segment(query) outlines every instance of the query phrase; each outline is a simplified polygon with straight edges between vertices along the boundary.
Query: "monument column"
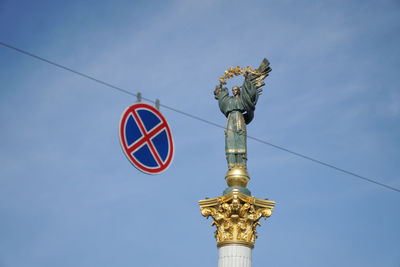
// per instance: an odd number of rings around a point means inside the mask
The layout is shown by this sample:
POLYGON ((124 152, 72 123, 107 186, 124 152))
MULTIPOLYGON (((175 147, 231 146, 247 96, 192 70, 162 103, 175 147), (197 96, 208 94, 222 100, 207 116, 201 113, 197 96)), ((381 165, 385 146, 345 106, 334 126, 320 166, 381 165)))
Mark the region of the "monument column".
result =
POLYGON ((261 87, 265 85, 263 81, 271 70, 268 60, 264 59, 259 68, 253 71, 249 66, 245 69, 237 67, 228 69, 220 79, 220 83, 214 91, 214 95, 218 102, 220 110, 227 118, 227 124, 225 132, 225 152, 228 165, 228 170, 225 177, 228 187, 223 191, 223 195, 215 198, 200 200, 199 204, 202 215, 213 220, 211 226, 217 226, 214 235, 217 242, 218 252, 218 267, 251 267, 252 259, 252 253, 257 235, 256 228, 261 218, 267 219, 271 214, 276 202, 266 199, 255 198, 247 188, 250 177, 247 170, 247 134, 246 125, 252 121, 256 104, 261 91, 261 87), (242 74, 245 78, 242 87, 234 86, 232 90, 233 96, 229 96, 228 89, 221 86, 226 84, 225 80, 242 74))

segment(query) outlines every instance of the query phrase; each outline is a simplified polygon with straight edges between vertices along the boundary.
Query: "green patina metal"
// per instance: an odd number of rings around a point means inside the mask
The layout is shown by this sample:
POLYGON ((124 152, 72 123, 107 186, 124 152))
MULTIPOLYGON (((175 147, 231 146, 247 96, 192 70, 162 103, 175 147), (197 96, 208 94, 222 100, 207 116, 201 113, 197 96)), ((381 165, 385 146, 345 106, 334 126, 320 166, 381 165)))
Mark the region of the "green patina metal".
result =
POLYGON ((225 151, 228 164, 228 167, 231 168, 235 165, 243 167, 246 167, 247 159, 247 146, 246 141, 247 137, 246 124, 250 123, 254 116, 255 105, 256 105, 258 98, 258 93, 257 88, 248 75, 239 91, 237 86, 232 89, 234 95, 230 97, 227 87, 216 89, 215 96, 218 100, 220 111, 227 117, 227 121, 225 133, 225 151))
POLYGON ((233 192, 235 190, 237 190, 246 195, 251 196, 251 194, 250 189, 249 191, 246 187, 236 186, 230 186, 232 187, 228 187, 223 191, 223 195, 226 195, 233 192))
POLYGON ((254 117, 254 113, 258 98, 262 91, 261 87, 265 85, 264 80, 268 75, 271 70, 268 60, 264 59, 258 69, 253 70, 249 67, 245 69, 238 66, 234 68, 230 67, 220 79, 220 83, 214 91, 214 96, 218 101, 220 110, 227 118, 225 133, 225 152, 228 165, 228 171, 225 177, 228 187, 223 192, 224 195, 237 191, 249 196, 252 194, 247 188, 250 177, 247 171, 247 134, 246 125, 250 123, 254 117), (232 89, 232 96, 229 95, 228 88, 224 87, 225 79, 234 77, 240 75, 244 75, 244 81, 242 87, 234 86, 232 89))

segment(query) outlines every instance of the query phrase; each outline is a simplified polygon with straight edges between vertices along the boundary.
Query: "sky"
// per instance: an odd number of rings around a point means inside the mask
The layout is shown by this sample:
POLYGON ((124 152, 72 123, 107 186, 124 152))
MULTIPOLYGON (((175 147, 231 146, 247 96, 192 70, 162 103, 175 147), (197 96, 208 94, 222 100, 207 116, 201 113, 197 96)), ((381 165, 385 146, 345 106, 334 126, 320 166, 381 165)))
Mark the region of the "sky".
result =
MULTIPOLYGON (((227 123, 212 94, 219 78, 229 66, 258 67, 264 57, 270 61, 272 69, 256 107, 255 117, 247 129, 249 135, 400 189, 400 76, 398 72, 400 61, 400 2, 396 0, 372 1, 341 0, 333 1, 213 1, 38 1, 0 0, 0 41, 20 48, 135 93, 221 125, 227 123)), ((220 196, 226 187, 224 177, 227 169, 224 152, 224 133, 221 129, 164 108, 160 110, 170 124, 176 148, 173 163, 163 174, 151 176, 141 173, 126 159, 119 144, 118 126, 123 110, 136 102, 136 98, 1 46, 0 48, 0 267, 183 266, 217 266, 218 252, 210 221, 201 216, 197 200, 220 196)), ((400 193, 387 189, 252 140, 248 140, 248 168, 251 179, 248 186, 253 196, 277 201, 271 217, 261 224, 253 253, 253 266, 400 266, 400 193)), ((240 78, 228 81, 229 87, 242 82, 240 78)))

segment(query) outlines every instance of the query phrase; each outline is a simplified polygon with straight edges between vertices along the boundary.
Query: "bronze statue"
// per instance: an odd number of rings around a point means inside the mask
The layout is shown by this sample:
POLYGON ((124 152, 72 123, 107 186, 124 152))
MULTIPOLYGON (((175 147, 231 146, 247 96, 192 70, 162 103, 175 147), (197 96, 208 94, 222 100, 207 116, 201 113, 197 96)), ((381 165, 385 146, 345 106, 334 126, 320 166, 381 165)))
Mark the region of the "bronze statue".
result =
POLYGON ((235 167, 247 169, 247 137, 246 124, 249 124, 252 120, 254 116, 254 112, 258 98, 262 91, 261 87, 265 85, 263 81, 268 75, 271 70, 268 60, 264 59, 258 69, 252 71, 250 67, 246 69, 237 67, 232 69, 232 67, 225 71, 225 75, 220 78, 220 84, 215 88, 214 95, 218 101, 219 107, 222 113, 227 117, 227 121, 225 133, 225 151, 229 170, 235 167), (234 86, 232 89, 233 96, 229 96, 228 89, 222 86, 226 84, 225 79, 227 78, 231 78, 235 75, 244 75, 245 79, 242 86, 234 86))

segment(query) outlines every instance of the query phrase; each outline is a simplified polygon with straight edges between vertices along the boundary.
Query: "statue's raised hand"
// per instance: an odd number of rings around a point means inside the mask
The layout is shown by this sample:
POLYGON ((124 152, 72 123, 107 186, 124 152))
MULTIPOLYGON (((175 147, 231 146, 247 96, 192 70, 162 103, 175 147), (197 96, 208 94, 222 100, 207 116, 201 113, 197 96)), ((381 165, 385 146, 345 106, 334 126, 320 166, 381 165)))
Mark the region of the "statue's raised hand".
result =
POLYGON ((214 91, 214 95, 215 99, 218 99, 218 95, 220 92, 222 88, 222 86, 221 85, 217 85, 214 91))

